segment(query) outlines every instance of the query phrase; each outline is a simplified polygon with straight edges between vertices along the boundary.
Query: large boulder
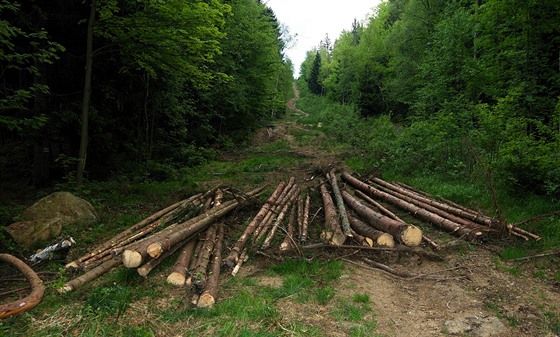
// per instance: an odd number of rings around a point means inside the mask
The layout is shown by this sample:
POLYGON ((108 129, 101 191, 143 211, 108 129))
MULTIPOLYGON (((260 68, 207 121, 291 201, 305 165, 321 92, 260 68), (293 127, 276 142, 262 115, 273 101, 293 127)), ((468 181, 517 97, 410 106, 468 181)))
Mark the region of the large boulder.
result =
POLYGON ((60 235, 62 229, 66 226, 81 224, 89 224, 97 221, 98 217, 92 205, 88 202, 68 192, 56 192, 44 198, 43 198, 25 210, 22 215, 23 220, 8 226, 7 231, 12 237, 16 243, 27 249, 32 248, 36 243, 49 240, 60 235))

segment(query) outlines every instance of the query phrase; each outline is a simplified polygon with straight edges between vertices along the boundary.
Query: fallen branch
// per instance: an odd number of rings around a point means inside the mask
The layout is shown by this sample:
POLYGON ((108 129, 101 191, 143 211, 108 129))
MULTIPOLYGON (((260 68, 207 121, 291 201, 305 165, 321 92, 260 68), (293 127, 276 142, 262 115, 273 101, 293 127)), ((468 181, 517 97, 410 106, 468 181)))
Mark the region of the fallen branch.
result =
POLYGON ((550 253, 546 253, 538 254, 530 256, 523 257, 519 258, 507 259, 507 261, 513 261, 517 262, 524 261, 528 261, 533 259, 545 257, 552 256, 560 255, 560 252, 552 252, 550 253))
POLYGON ((29 310, 39 304, 43 297, 45 288, 41 280, 31 268, 21 260, 9 254, 0 254, 0 261, 11 265, 21 272, 30 284, 31 286, 31 291, 29 295, 21 299, 0 305, 0 320, 29 310))

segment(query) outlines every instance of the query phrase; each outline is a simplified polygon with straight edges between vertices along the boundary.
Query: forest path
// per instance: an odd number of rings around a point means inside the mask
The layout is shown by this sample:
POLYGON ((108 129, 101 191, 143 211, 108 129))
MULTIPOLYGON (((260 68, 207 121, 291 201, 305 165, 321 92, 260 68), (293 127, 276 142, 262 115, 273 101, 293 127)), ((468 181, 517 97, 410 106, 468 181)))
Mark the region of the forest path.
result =
MULTIPOLYGON (((312 306, 290 301, 282 303, 282 324, 295 320, 320 328, 331 336, 348 336, 351 323, 341 324, 324 313, 336 310, 336 306, 356 295, 368 294, 373 311, 370 316, 378 323, 370 335, 420 337, 447 336, 543 336, 552 337, 557 335, 549 331, 550 317, 557 317, 558 307, 560 303, 560 282, 553 282, 555 273, 554 261, 507 262, 500 259, 498 252, 509 243, 503 241, 492 244, 473 245, 457 239, 409 216, 401 213, 404 219, 419 226, 444 248, 436 254, 443 256, 443 261, 434 261, 405 253, 371 253, 368 258, 388 265, 396 270, 411 273, 436 275, 448 279, 439 281, 421 278, 404 279, 376 270, 346 262, 344 274, 337 283, 334 298, 326 306, 312 306)), ((318 183, 314 176, 320 170, 328 167, 343 168, 344 153, 325 149, 320 145, 329 142, 317 126, 306 124, 306 119, 309 115, 296 107, 299 92, 294 85, 295 97, 289 104, 289 122, 276 124, 266 132, 271 140, 287 142, 293 154, 306 157, 305 163, 291 171, 290 175, 304 179, 311 186, 318 183)), ((348 251, 348 258, 361 265, 363 252, 348 251)), ((426 251, 432 251, 427 247, 422 247, 426 251)))

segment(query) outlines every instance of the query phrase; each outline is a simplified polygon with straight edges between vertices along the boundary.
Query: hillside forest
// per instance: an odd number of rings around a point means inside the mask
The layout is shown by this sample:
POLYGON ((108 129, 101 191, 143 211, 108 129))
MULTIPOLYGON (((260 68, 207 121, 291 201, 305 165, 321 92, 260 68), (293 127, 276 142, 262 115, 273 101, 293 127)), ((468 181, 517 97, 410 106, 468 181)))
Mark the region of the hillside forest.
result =
POLYGON ((173 179, 178 169, 199 164, 214 157, 217 149, 230 149, 246 140, 253 131, 267 121, 283 114, 293 80, 291 65, 283 55, 287 33, 267 6, 255 0, 161 1, 146 0, 134 1, 101 0, 83 1, 21 1, 1 0, 0 43, 2 47, 0 59, 0 175, 3 181, 13 181, 37 187, 51 186, 54 182, 67 181, 102 180, 123 175, 139 181, 173 179))
POLYGON ((351 30, 343 32, 334 42, 327 36, 315 50, 309 51, 301 69, 300 85, 315 95, 321 95, 341 106, 331 109, 326 127, 340 139, 350 139, 355 148, 362 152, 366 166, 399 175, 444 175, 450 178, 486 180, 515 192, 526 191, 559 196, 560 187, 560 2, 552 0, 538 1, 504 0, 388 0, 377 7, 374 15, 364 22, 354 21, 351 30))

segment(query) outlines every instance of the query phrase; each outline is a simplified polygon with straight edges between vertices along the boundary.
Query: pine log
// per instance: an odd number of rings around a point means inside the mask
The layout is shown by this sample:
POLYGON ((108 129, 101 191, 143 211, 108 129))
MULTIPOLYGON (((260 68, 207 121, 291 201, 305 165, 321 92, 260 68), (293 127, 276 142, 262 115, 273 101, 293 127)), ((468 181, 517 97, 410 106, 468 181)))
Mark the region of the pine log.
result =
POLYGON ((198 241, 198 236, 188 242, 182 249, 172 269, 172 272, 167 276, 167 282, 173 285, 178 286, 184 286, 186 281, 186 274, 188 265, 193 255, 195 246, 198 241))
POLYGON ((162 254, 157 258, 153 258, 137 269, 138 274, 143 277, 147 277, 148 274, 163 261, 174 253, 178 250, 184 247, 188 242, 194 241, 196 240, 192 237, 184 240, 178 243, 176 246, 162 254))
POLYGON ((186 279, 185 284, 186 287, 191 287, 192 283, 193 276, 193 272, 195 269, 203 246, 205 242, 203 238, 204 238, 206 234, 205 232, 201 232, 198 236, 199 238, 197 241, 196 248, 195 246, 194 254, 191 260, 187 269, 188 274, 189 272, 189 277, 186 279))
POLYGON ((111 259, 94 268, 78 277, 65 283, 62 287, 58 289, 58 293, 64 293, 72 291, 81 286, 88 283, 104 274, 113 268, 121 264, 123 260, 119 257, 115 257, 111 259))
POLYGON ((269 248, 272 240, 277 230, 284 219, 289 209, 292 205, 299 194, 299 188, 296 188, 295 192, 292 195, 282 209, 280 213, 271 228, 261 247, 262 250, 265 250, 269 248))
POLYGON ((240 269, 242 265, 242 264, 248 260, 248 252, 246 247, 242 252, 239 258, 237 263, 233 269, 231 273, 232 276, 236 276, 240 269))
POLYGON ((465 227, 478 230, 482 232, 489 233, 497 236, 500 234, 497 230, 474 222, 454 215, 443 210, 416 199, 410 197, 395 190, 381 186, 377 186, 379 190, 392 195, 400 199, 415 205, 430 212, 438 215, 441 217, 445 218, 465 227))
POLYGON ((296 186, 294 177, 291 177, 288 183, 282 192, 273 206, 264 217, 253 233, 253 241, 252 239, 253 244, 261 240, 268 230, 270 226, 274 220, 274 216, 278 214, 285 204, 290 195, 294 192, 296 186))
MULTIPOLYGON (((158 239, 157 242, 151 244, 147 249, 151 257, 156 257, 185 238, 193 235, 214 223, 237 207, 241 203, 237 200, 233 200, 222 204, 218 207, 213 208, 209 211, 194 218, 182 224, 172 231, 161 231, 164 233, 157 235, 158 239)), ((246 194, 251 197, 259 194, 265 187, 261 187, 246 194)))
POLYGON ((39 304, 43 297, 45 288, 42 282, 36 273, 25 263, 19 259, 9 254, 0 254, 0 261, 11 265, 24 275, 25 279, 31 284, 31 292, 26 296, 18 300, 6 303, 0 305, 0 319, 3 319, 19 313, 27 311, 39 304))
POLYGON ((308 231, 309 212, 310 206, 310 197, 309 193, 306 194, 305 203, 303 217, 302 229, 300 239, 301 242, 304 243, 307 241, 308 231))
MULTIPOLYGON (((77 268, 81 263, 107 251, 116 246, 128 237, 132 236, 144 228, 153 223, 162 217, 174 211, 201 196, 203 194, 197 194, 187 199, 180 201, 157 212, 148 217, 116 235, 102 244, 95 248, 90 252, 77 259, 66 264, 65 268, 68 269, 77 268)), ((109 254, 107 252, 104 256, 109 254)))
POLYGON ((302 195, 300 195, 302 194, 298 195, 297 204, 297 230, 295 230, 294 234, 298 233, 296 234, 298 235, 293 235, 298 237, 295 238, 299 240, 301 239, 303 223, 304 205, 304 199, 302 195))
POLYGON ((378 230, 372 227, 366 223, 354 217, 349 216, 349 220, 353 230, 360 235, 370 239, 374 244, 376 246, 380 246, 392 248, 395 246, 394 239, 392 235, 378 230))
POLYGON ((324 207, 324 220, 325 228, 321 234, 321 239, 328 242, 332 245, 337 246, 343 245, 346 238, 341 229, 338 215, 331 196, 325 185, 324 181, 321 181, 320 189, 324 207))
MULTIPOLYGON (((303 201, 300 195, 300 197, 298 198, 298 207, 294 206, 292 208, 289 218, 285 237, 279 248, 282 251, 290 250, 291 249, 294 242, 294 224, 296 216, 296 213, 300 213, 301 213, 303 217, 303 212, 299 212, 300 207, 299 206, 303 205, 303 201), (300 200, 302 200, 302 202, 300 204, 299 199, 300 200), (297 212, 296 212, 296 208, 297 208, 297 212)), ((299 218, 299 214, 298 214, 298 218, 299 218)))
POLYGON ((352 233, 353 237, 352 237, 354 241, 355 241, 359 244, 365 246, 372 247, 374 246, 374 242, 371 238, 367 237, 361 235, 356 232, 351 228, 352 233))
POLYGON ((350 238, 351 234, 351 229, 343 199, 338 185, 334 169, 331 172, 326 175, 330 183, 333 193, 340 220, 342 226, 342 230, 343 234, 350 238))
POLYGON ((192 281, 192 288, 196 293, 201 294, 204 289, 206 285, 207 279, 207 271, 210 258, 214 248, 215 243, 216 243, 217 225, 213 225, 208 228, 204 241, 204 242, 197 260, 197 264, 193 272, 192 281))
MULTIPOLYGON (((299 193, 299 188, 295 183, 290 190, 281 201, 282 202, 278 205, 267 215, 263 221, 260 232, 255 238, 254 243, 259 243, 265 236, 269 231, 269 229, 274 228, 274 232, 276 231, 275 227, 282 221, 285 216, 285 211, 283 211, 287 205, 289 206, 297 196, 299 193), (274 219, 273 215, 277 214, 278 216, 274 219), (282 218, 279 220, 280 216, 282 218)), ((274 235, 274 233, 271 234, 274 235)))
MULTIPOLYGON (((387 193, 380 191, 372 186, 368 185, 353 177, 347 173, 343 173, 342 178, 351 185, 371 195, 384 200, 398 207, 410 212, 415 216, 420 218, 433 224, 460 237, 465 237, 470 240, 476 240, 482 236, 482 232, 465 227, 430 212, 405 201, 399 199, 387 193)), ((422 236, 420 234, 420 241, 422 236)))
POLYGON ((228 256, 224 262, 224 266, 229 269, 233 268, 237 262, 240 254, 247 241, 260 223, 273 206, 286 186, 287 183, 281 182, 276 189, 267 200, 257 214, 245 229, 243 233, 237 241, 231 250, 228 256))
POLYGON ((383 214, 395 220, 402 222, 405 222, 395 214, 385 207, 367 195, 361 191, 360 190, 356 190, 356 195, 370 204, 376 207, 383 214))
POLYGON ((424 196, 422 196, 386 182, 379 178, 373 178, 372 180, 380 185, 393 189, 403 194, 445 211, 452 214, 472 221, 486 226, 488 227, 499 228, 499 221, 483 215, 465 211, 461 209, 442 203, 424 196))
POLYGON ((365 206, 357 199, 344 190, 342 195, 346 203, 358 214, 371 225, 382 231, 390 234, 395 238, 407 246, 414 247, 420 245, 422 238, 422 231, 418 228, 409 224, 392 219, 377 212, 365 206))
POLYGON ((224 236, 224 226, 222 222, 218 227, 218 231, 216 243, 214 249, 211 263, 208 269, 209 270, 206 287, 204 291, 198 300, 197 307, 202 308, 212 308, 216 301, 218 290, 222 257, 221 259, 224 236))

